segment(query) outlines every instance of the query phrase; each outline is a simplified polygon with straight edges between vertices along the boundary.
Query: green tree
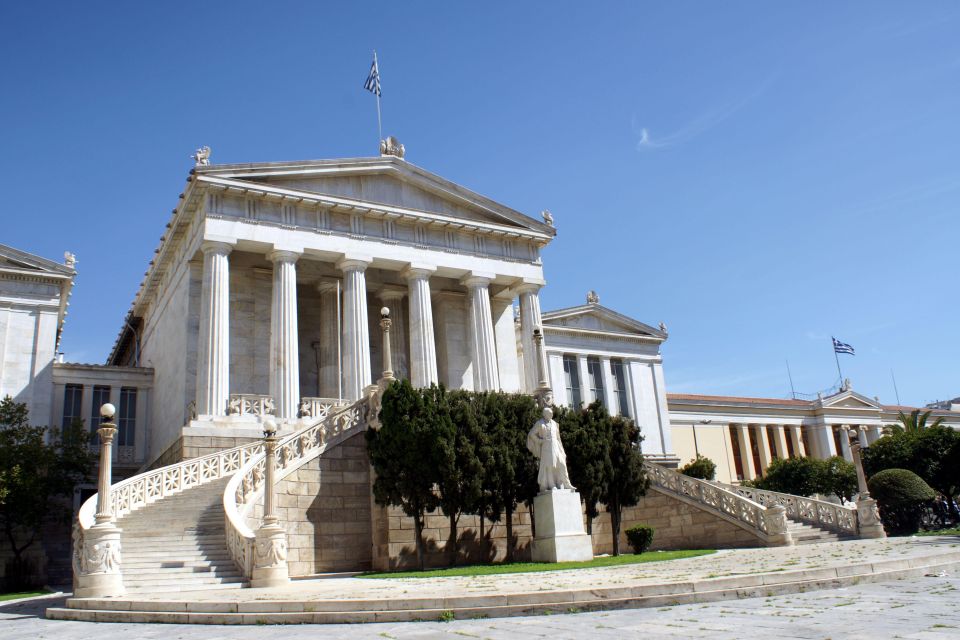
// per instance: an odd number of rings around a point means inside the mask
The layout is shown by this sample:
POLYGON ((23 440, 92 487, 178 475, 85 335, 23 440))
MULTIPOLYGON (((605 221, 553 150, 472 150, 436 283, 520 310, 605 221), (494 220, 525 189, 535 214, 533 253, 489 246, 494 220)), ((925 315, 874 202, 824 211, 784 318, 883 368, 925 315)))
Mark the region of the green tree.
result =
POLYGON ((649 484, 643 465, 643 458, 640 447, 642 439, 638 428, 632 421, 621 416, 609 416, 605 422, 609 425, 610 435, 609 445, 610 474, 605 485, 605 489, 601 498, 610 514, 613 540, 613 553, 616 557, 620 552, 619 537, 621 526, 623 508, 637 505, 640 498, 645 494, 649 484))
POLYGON ((679 469, 679 472, 690 477, 706 480, 715 480, 717 464, 710 459, 697 453, 696 458, 679 469))
POLYGON ((898 414, 898 423, 885 426, 884 431, 889 434, 899 432, 917 432, 929 428, 938 427, 944 425, 944 419, 941 417, 936 418, 932 424, 927 424, 933 411, 922 412, 920 409, 916 409, 908 415, 901 411, 898 414))
POLYGON ((783 493, 802 496, 823 495, 835 495, 842 499, 850 499, 857 491, 856 471, 854 465, 837 455, 825 460, 807 457, 783 459, 775 459, 768 467, 765 475, 742 485, 783 493))
POLYGON ((567 457, 568 470, 571 482, 577 489, 585 506, 587 521, 587 533, 592 535, 592 522, 599 514, 599 504, 606 489, 606 484, 612 473, 610 457, 610 442, 611 430, 608 423, 609 416, 599 402, 594 402, 583 410, 578 410, 556 407, 554 418, 557 421, 567 457))
POLYGON ((871 476, 885 469, 898 468, 909 470, 918 475, 935 490, 947 497, 952 510, 953 498, 960 493, 960 432, 943 425, 934 424, 920 429, 894 431, 884 436, 862 451, 864 469, 867 475, 871 476))
POLYGON ((439 477, 433 460, 434 442, 437 432, 434 426, 439 419, 436 405, 424 401, 424 396, 412 387, 408 380, 394 381, 383 394, 380 416, 381 429, 366 431, 368 454, 376 476, 373 485, 374 498, 378 504, 400 507, 406 515, 414 519, 415 539, 418 567, 424 569, 425 551, 423 533, 425 514, 434 510, 439 502, 434 487, 439 477))
POLYGON ((890 535, 910 535, 918 531, 923 507, 936 497, 934 490, 917 475, 910 470, 893 468, 881 471, 872 476, 868 483, 870 493, 877 501, 885 530, 890 535))
POLYGON ((72 509, 64 498, 72 498, 74 486, 90 478, 95 458, 88 446, 88 435, 79 419, 62 433, 29 425, 27 406, 7 396, 0 403, 0 523, 13 554, 13 581, 17 587, 26 587, 27 576, 24 553, 37 541, 45 520, 50 518, 67 522, 72 514, 72 509))
POLYGON ((481 512, 483 468, 479 450, 482 445, 482 436, 476 416, 475 406, 467 392, 457 391, 446 393, 442 387, 433 386, 423 390, 425 404, 434 405, 436 409, 427 413, 438 416, 435 424, 434 459, 438 476, 437 482, 438 504, 449 521, 449 534, 447 546, 450 565, 455 564, 458 556, 459 542, 457 530, 460 516, 465 513, 477 513, 481 512))

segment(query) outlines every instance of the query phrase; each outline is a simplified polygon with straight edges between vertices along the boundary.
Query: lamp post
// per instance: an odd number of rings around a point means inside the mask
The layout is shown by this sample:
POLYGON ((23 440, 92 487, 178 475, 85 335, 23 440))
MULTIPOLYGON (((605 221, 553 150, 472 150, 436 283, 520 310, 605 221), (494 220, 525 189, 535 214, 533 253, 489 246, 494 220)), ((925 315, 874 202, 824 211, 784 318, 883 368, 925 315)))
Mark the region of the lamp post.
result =
POLYGON ((94 525, 84 532, 78 525, 74 542, 74 597, 105 597, 122 595, 125 591, 120 568, 121 560, 121 530, 114 523, 110 495, 112 471, 112 443, 117 430, 113 420, 116 410, 112 404, 106 403, 100 408, 101 424, 97 431, 100 444, 100 455, 98 481, 97 508, 94 525))
POLYGON ((277 424, 271 417, 263 422, 264 444, 264 502, 262 526, 256 531, 254 567, 251 578, 251 586, 255 588, 278 587, 289 583, 289 576, 287 562, 287 541, 285 529, 279 524, 279 519, 275 512, 275 468, 276 464, 277 424))
POLYGON ((543 341, 542 329, 538 328, 533 330, 533 335, 536 352, 535 356, 538 370, 538 387, 536 395, 541 407, 553 406, 553 392, 549 384, 547 372, 547 364, 543 341))
POLYGON ((861 445, 858 428, 846 430, 846 434, 850 447, 851 454, 857 475, 858 487, 858 495, 856 505, 858 517, 859 532, 860 538, 882 538, 886 536, 875 500, 870 497, 862 462, 861 453, 861 445))
POLYGON ((392 368, 392 360, 390 334, 390 330, 392 323, 390 316, 390 309, 385 306, 381 308, 381 315, 380 326, 382 330, 383 358, 383 365, 382 380, 394 380, 394 375, 392 368))

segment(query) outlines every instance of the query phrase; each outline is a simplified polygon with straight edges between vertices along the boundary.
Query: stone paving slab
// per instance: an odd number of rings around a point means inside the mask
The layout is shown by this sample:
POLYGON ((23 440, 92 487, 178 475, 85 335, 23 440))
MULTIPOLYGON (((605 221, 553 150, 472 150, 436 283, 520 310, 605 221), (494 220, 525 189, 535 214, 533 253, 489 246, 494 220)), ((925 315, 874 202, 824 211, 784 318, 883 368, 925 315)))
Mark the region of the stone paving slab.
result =
POLYGON ((707 604, 490 620, 322 626, 240 627, 140 624, 97 625, 92 623, 43 620, 42 611, 51 604, 62 605, 64 598, 50 598, 12 604, 0 603, 0 626, 4 640, 86 640, 91 639, 142 640, 330 640, 350 638, 360 640, 419 640, 480 638, 494 640, 523 640, 549 637, 553 640, 590 637, 597 640, 633 638, 695 638, 730 640, 755 637, 812 640, 881 640, 892 639, 943 640, 960 638, 960 571, 944 576, 924 576, 891 583, 865 584, 832 590, 707 604))

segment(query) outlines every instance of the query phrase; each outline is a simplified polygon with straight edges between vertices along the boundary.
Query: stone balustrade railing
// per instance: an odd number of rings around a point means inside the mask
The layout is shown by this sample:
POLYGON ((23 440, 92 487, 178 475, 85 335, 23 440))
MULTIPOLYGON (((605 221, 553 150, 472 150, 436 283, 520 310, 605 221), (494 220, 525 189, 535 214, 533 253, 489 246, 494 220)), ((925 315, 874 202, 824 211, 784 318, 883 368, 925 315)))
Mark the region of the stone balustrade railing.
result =
POLYGON ((729 490, 754 502, 767 506, 778 505, 783 507, 788 518, 841 534, 859 535, 859 521, 857 508, 844 506, 822 500, 765 490, 739 486, 723 485, 729 490))
POLYGON ((707 481, 690 477, 651 462, 645 462, 644 466, 651 483, 654 487, 683 499, 694 503, 727 519, 752 532, 769 546, 786 546, 792 544, 785 509, 779 505, 766 506, 734 491, 707 481))
POLYGON ((241 416, 248 415, 263 417, 275 415, 275 402, 273 397, 269 395, 251 394, 231 394, 228 406, 228 414, 241 416))
MULTIPOLYGON (((278 482, 318 456, 329 447, 367 428, 369 423, 368 416, 378 412, 381 389, 372 386, 364 398, 351 404, 328 412, 325 417, 281 440, 276 446, 276 481, 278 482)), ((226 540, 230 555, 245 577, 250 578, 253 572, 256 549, 254 531, 247 525, 247 520, 256 504, 263 499, 265 457, 261 450, 256 456, 250 458, 234 475, 226 486, 223 498, 226 540)))
POLYGON ((309 397, 303 397, 300 402, 299 409, 299 416, 302 418, 311 418, 319 420, 323 420, 332 412, 341 409, 349 404, 344 400, 333 398, 309 397))

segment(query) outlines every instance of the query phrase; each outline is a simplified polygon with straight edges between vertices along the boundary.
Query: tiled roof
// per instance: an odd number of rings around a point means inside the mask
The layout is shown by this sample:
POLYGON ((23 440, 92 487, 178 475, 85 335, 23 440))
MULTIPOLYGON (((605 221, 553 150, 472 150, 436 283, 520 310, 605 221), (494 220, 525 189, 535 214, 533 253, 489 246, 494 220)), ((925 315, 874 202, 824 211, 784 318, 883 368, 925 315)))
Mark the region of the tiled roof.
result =
POLYGON ((812 404, 811 401, 776 398, 767 398, 724 396, 703 395, 691 394, 668 394, 667 395, 668 404, 672 401, 678 402, 687 401, 729 402, 756 404, 775 404, 789 406, 804 407, 808 407, 812 404))

